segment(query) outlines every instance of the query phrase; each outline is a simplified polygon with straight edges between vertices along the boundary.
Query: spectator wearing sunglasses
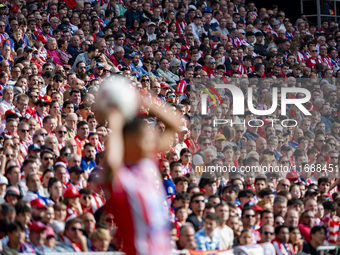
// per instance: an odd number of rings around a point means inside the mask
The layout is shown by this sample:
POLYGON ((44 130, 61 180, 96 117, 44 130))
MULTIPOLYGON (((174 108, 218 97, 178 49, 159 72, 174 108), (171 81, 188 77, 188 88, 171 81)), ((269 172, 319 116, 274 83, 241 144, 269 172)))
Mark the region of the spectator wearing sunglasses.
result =
POLYGON ((190 205, 192 209, 192 214, 189 215, 187 219, 187 222, 189 222, 193 224, 195 231, 196 232, 202 228, 204 224, 204 219, 203 214, 205 207, 205 201, 204 203, 205 198, 203 193, 195 193, 191 198, 190 205))
POLYGON ((258 242, 261 243, 272 242, 273 239, 275 234, 273 225, 269 224, 265 224, 260 227, 261 240, 258 242))
POLYGON ((79 61, 76 65, 76 73, 78 77, 81 73, 85 73, 86 71, 86 66, 85 62, 81 61, 79 61))
POLYGON ((62 241, 58 245, 63 248, 69 252, 77 252, 88 251, 86 240, 83 235, 83 222, 79 219, 72 219, 68 221, 67 221, 65 226, 65 230, 63 235, 61 238, 62 241))

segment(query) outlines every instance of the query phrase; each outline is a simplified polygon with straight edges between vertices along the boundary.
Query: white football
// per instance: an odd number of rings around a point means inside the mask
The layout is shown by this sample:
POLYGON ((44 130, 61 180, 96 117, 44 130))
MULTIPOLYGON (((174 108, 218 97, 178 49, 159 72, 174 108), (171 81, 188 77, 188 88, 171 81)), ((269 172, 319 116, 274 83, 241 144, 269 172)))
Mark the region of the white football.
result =
POLYGON ((122 113, 125 119, 129 120, 133 119, 136 115, 138 109, 139 101, 139 94, 137 94, 136 89, 132 86, 131 81, 127 79, 121 75, 112 75, 105 79, 99 86, 99 90, 97 95, 96 106, 99 110, 105 111, 111 106, 116 106, 122 113))

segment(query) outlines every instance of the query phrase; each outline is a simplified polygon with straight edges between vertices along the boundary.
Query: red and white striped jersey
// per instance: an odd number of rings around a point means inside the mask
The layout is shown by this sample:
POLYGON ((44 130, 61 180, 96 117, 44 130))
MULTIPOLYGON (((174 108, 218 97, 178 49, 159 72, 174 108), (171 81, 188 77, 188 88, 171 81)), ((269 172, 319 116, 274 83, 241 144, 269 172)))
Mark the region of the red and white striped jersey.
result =
POLYGON ((339 221, 337 218, 335 219, 332 218, 329 212, 328 214, 321 219, 320 224, 320 225, 324 225, 327 229, 327 239, 330 244, 336 244, 337 242, 338 235, 339 231, 339 221))
POLYGON ((102 207, 105 203, 105 198, 102 196, 94 192, 92 193, 91 202, 91 208, 93 213, 95 213, 98 209, 98 208, 102 207))
POLYGON ((305 55, 303 53, 299 52, 297 54, 297 59, 299 63, 300 61, 300 63, 305 61, 305 55))
POLYGON ((20 140, 20 153, 23 155, 27 155, 28 151, 28 148, 32 143, 33 142, 28 139, 29 140, 25 141, 20 140))
POLYGON ((176 87, 176 88, 175 92, 177 93, 181 93, 183 94, 186 88, 189 83, 185 78, 181 80, 180 80, 176 87))
POLYGON ((288 244, 281 241, 282 240, 274 239, 272 242, 273 245, 275 249, 276 253, 276 255, 290 255, 292 254, 290 250, 289 251, 289 246, 288 244))
POLYGON ((312 68, 318 63, 322 63, 320 58, 315 59, 312 57, 311 57, 307 59, 306 62, 306 66, 310 68, 312 68))
POLYGON ((4 33, 0 33, 0 40, 1 44, 4 44, 5 41, 9 39, 9 35, 5 32, 4 33))
POLYGON ((104 80, 100 77, 98 77, 93 73, 92 73, 88 76, 90 79, 90 81, 94 79, 98 79, 98 80, 100 83, 104 80))
POLYGON ((131 67, 130 66, 126 66, 122 63, 121 63, 116 67, 120 70, 125 67, 126 68, 128 68, 131 72, 131 67))
POLYGON ((231 42, 233 45, 233 47, 237 48, 241 46, 242 44, 241 45, 242 40, 239 38, 238 37, 234 38, 229 34, 227 36, 228 38, 228 42, 231 42))
POLYGON ((333 68, 333 64, 328 55, 324 56, 319 55, 319 58, 321 61, 326 63, 328 68, 331 69, 333 68))
POLYGON ((154 162, 148 159, 141 159, 139 163, 133 166, 125 166, 118 171, 112 184, 108 184, 112 195, 106 204, 109 211, 113 213, 118 227, 118 231, 123 240, 124 245, 123 250, 126 254, 133 255, 141 254, 156 255, 170 254, 171 247, 170 246, 167 216, 163 205, 166 198, 163 190, 157 187, 155 180, 161 180, 158 169, 154 162))
POLYGON ((246 72, 243 65, 240 64, 238 70, 237 70, 240 75, 247 73, 246 72))
POLYGON ((191 172, 192 172, 193 169, 190 163, 189 162, 189 166, 187 167, 185 167, 182 163, 182 170, 183 176, 191 172))
POLYGON ((43 126, 43 121, 44 117, 45 117, 49 114, 46 112, 42 115, 44 116, 40 116, 36 111, 32 116, 37 122, 39 125, 41 129, 43 126))
POLYGON ((39 56, 42 61, 46 62, 46 60, 48 56, 47 50, 43 47, 40 52, 39 56))
POLYGON ((95 145, 97 153, 101 152, 105 150, 105 147, 103 143, 99 141, 98 142, 96 146, 95 145))
POLYGON ((241 74, 248 74, 254 72, 255 68, 254 70, 254 66, 250 66, 249 68, 246 68, 243 64, 242 68, 243 66, 244 73, 241 74))

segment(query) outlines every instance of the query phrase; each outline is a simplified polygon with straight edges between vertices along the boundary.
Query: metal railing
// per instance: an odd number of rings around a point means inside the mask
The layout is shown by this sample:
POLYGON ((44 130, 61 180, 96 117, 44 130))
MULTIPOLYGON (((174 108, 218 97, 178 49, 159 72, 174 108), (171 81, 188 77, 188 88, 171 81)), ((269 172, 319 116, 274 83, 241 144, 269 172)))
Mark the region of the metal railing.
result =
POLYGON ((329 251, 334 250, 338 247, 335 245, 323 245, 318 247, 317 246, 317 250, 319 253, 317 254, 322 255, 328 254, 325 252, 329 251))

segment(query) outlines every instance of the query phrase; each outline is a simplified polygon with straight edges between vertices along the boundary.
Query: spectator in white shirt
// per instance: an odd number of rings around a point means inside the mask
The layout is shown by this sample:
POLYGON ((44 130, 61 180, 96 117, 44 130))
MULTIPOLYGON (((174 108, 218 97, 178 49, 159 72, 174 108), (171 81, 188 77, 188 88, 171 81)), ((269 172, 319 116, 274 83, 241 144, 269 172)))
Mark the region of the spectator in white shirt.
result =
POLYGON ((224 35, 228 35, 229 33, 228 29, 226 28, 227 22, 227 21, 223 16, 219 21, 219 26, 216 27, 216 29, 220 32, 221 36, 224 35))
POLYGON ((194 16, 193 21, 195 21, 191 23, 188 25, 192 27, 192 32, 194 36, 194 39, 200 39, 203 33, 205 33, 205 31, 202 25, 202 16, 199 14, 198 14, 194 16))
POLYGON ((3 89, 2 94, 2 102, 0 104, 0 111, 2 114, 6 113, 6 111, 11 109, 14 110, 15 106, 13 104, 13 99, 14 95, 13 90, 11 87, 7 87, 3 89))

